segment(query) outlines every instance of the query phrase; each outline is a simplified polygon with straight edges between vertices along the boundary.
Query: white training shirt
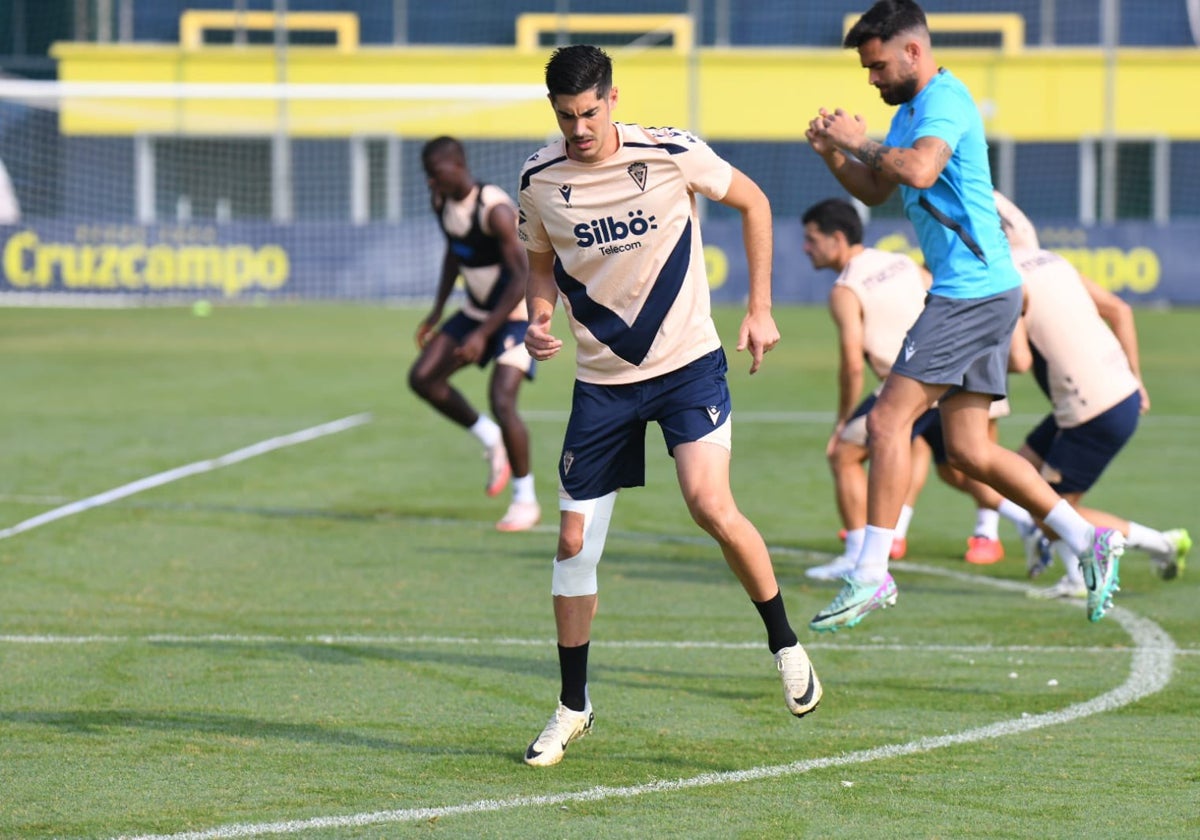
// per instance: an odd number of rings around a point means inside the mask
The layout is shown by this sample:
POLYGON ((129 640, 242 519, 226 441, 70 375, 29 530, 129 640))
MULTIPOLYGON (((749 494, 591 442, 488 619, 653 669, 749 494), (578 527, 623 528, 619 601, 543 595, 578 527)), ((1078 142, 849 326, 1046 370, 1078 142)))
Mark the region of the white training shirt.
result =
POLYGON ((577 379, 590 383, 617 384, 641 381, 673 371, 722 346, 712 318, 695 194, 718 200, 724 197, 732 181, 732 167, 701 140, 682 130, 614 123, 619 139, 618 151, 600 162, 586 163, 569 159, 562 139, 545 146, 526 161, 521 173, 519 234, 530 252, 554 252, 556 281, 577 343, 577 379))

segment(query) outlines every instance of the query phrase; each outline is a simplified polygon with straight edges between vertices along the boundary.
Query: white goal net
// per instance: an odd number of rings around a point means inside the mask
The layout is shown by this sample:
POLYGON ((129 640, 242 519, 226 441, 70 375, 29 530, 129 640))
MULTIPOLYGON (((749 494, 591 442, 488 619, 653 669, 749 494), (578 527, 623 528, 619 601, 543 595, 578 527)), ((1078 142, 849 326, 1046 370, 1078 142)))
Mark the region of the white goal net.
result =
POLYGON ((419 151, 425 141, 466 119, 485 140, 462 137, 474 176, 514 193, 521 162, 544 142, 549 121, 541 85, 398 85, 86 83, 10 81, 0 83, 0 296, 63 295, 148 300, 195 297, 381 300, 430 296, 436 282, 444 245, 431 213, 419 151), (529 126, 529 137, 510 137, 513 124, 529 126))

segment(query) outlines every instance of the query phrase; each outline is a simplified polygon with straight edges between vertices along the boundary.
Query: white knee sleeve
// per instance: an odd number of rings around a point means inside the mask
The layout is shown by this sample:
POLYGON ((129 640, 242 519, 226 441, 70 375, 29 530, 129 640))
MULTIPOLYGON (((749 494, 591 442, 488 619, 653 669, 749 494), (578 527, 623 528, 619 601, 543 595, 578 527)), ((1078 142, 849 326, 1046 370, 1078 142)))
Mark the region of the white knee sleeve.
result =
POLYGON ((597 499, 580 501, 560 500, 560 509, 578 512, 584 514, 583 544, 579 553, 569 558, 555 560, 552 578, 552 595, 569 597, 593 595, 598 592, 596 569, 603 551, 617 493, 613 492, 597 499))

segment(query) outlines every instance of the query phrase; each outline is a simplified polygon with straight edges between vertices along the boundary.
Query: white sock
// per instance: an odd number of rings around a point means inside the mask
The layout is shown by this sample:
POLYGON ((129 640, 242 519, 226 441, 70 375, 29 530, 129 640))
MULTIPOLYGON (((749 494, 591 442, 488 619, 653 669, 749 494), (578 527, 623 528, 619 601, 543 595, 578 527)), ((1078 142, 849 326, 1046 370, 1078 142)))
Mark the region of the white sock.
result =
POLYGON ((998 532, 999 514, 997 510, 990 509, 981 507, 977 509, 977 516, 974 531, 974 535, 978 537, 984 537, 991 540, 998 540, 998 532))
POLYGON ((1026 509, 1007 499, 1003 499, 998 508, 998 513, 1003 517, 1020 527, 1028 528, 1035 524, 1033 518, 1026 509))
POLYGON ((882 583, 886 578, 888 571, 888 562, 894 531, 890 529, 866 525, 863 544, 853 575, 854 579, 861 583, 882 583))
POLYGON ((845 542, 843 555, 849 558, 856 560, 861 553, 865 534, 865 528, 858 528, 847 531, 845 542))
POLYGON ((907 532, 913 516, 914 511, 912 507, 906 504, 902 507, 894 533, 894 538, 906 538, 907 532))
POLYGON ((1064 499, 1060 499, 1044 519, 1046 525, 1055 532, 1069 545, 1076 555, 1089 554, 1092 550, 1092 541, 1094 537, 1094 528, 1064 499))
POLYGON ((532 472, 525 476, 512 478, 512 483, 513 501, 523 503, 536 502, 536 497, 534 489, 534 478, 532 472))
POLYGON ((475 423, 470 427, 469 431, 482 443, 485 448, 490 448, 498 444, 501 440, 502 436, 500 428, 491 418, 481 413, 475 423))
POLYGON ((1174 554, 1174 549, 1163 533, 1131 521, 1129 525, 1129 533, 1126 540, 1128 546, 1152 553, 1167 554, 1174 554))
POLYGON ((1084 583, 1081 570, 1079 556, 1062 540, 1057 540, 1051 545, 1054 551, 1064 565, 1067 578, 1076 585, 1084 583))

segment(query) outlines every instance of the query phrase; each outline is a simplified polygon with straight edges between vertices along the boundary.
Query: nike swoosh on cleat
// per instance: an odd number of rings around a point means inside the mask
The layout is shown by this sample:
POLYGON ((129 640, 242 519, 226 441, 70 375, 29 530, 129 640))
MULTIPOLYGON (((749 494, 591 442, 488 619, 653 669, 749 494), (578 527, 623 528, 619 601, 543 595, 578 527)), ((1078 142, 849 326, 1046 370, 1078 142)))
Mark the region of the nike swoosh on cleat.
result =
POLYGON ((811 702, 814 692, 815 687, 813 677, 813 670, 811 664, 810 664, 807 690, 802 697, 792 699, 797 703, 802 706, 811 702))
POLYGON ((525 756, 526 759, 534 759, 540 757, 543 753, 534 749, 532 744, 527 749, 525 756))

